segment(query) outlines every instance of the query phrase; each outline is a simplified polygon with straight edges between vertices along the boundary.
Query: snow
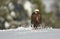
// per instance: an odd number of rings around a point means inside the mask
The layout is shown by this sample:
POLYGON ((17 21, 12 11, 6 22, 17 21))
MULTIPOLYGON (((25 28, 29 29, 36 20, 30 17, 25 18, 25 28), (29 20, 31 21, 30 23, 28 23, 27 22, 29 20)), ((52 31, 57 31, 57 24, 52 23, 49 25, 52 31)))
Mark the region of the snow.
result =
POLYGON ((11 1, 8 5, 9 9, 12 10, 15 8, 12 2, 11 1))
POLYGON ((1 30, 0 31, 0 39, 60 39, 60 29, 56 29, 48 28, 36 30, 34 30, 30 27, 26 28, 22 27, 17 27, 19 28, 13 29, 1 30))
POLYGON ((30 16, 31 18, 32 10, 32 3, 28 1, 27 0, 24 4, 24 9, 27 10, 29 18, 30 16))
POLYGON ((16 17, 16 15, 14 11, 11 11, 10 15, 13 17, 16 17))
POLYGON ((11 25, 6 21, 4 25, 5 25, 5 28, 7 28, 11 25))

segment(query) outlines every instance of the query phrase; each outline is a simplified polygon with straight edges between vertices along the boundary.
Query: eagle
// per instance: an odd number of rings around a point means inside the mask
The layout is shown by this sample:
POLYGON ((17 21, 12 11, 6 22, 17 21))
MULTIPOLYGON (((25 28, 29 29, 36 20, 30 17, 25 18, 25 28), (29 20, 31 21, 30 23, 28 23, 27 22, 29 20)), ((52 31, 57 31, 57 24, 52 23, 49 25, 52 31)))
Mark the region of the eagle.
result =
POLYGON ((42 19, 41 14, 37 8, 32 14, 31 17, 31 23, 32 27, 36 28, 39 27, 42 22, 42 19))

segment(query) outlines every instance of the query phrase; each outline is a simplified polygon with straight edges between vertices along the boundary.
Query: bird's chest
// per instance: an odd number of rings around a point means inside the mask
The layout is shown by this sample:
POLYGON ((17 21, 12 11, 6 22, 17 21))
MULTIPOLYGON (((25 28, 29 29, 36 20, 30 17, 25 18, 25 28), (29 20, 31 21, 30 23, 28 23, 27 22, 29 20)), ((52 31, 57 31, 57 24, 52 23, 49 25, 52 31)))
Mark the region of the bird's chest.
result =
POLYGON ((34 16, 34 21, 39 21, 40 17, 40 16, 41 15, 37 14, 35 15, 34 16))

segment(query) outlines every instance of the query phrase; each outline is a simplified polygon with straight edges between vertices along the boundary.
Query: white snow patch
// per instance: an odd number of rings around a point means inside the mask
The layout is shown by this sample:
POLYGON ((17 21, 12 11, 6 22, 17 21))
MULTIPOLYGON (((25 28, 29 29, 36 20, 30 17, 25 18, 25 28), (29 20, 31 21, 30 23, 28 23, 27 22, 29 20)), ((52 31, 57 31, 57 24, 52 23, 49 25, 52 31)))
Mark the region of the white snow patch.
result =
POLYGON ((27 10, 28 13, 27 13, 29 17, 31 17, 32 11, 32 6, 31 2, 27 1, 24 3, 24 9, 27 10))
POLYGON ((25 33, 30 32, 53 32, 54 31, 55 33, 56 29, 48 28, 40 29, 36 29, 36 30, 31 27, 23 28, 25 27, 19 27, 15 29, 10 29, 4 30, 0 30, 0 32, 11 31, 15 31, 19 32, 17 31, 22 32, 27 32, 25 33))
POLYGON ((10 24, 6 21, 4 25, 5 25, 5 28, 9 28, 10 24))

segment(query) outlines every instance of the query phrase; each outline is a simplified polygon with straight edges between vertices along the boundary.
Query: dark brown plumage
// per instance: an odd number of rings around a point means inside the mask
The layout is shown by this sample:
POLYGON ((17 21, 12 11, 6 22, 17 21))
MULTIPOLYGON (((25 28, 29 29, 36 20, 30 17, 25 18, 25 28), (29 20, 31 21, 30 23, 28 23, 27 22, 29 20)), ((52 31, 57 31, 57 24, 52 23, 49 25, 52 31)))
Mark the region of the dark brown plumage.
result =
POLYGON ((36 28, 42 23, 41 13, 40 12, 36 12, 38 13, 33 12, 31 18, 31 24, 33 24, 33 27, 36 28))

